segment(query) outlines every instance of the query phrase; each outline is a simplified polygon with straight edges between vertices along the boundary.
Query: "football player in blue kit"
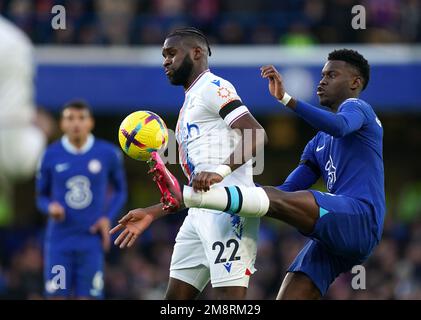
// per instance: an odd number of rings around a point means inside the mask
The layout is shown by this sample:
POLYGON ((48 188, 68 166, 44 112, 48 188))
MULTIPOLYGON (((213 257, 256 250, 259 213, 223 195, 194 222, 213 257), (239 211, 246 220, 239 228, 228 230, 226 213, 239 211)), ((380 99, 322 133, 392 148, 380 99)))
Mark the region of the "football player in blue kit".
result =
POLYGON ((126 201, 127 191, 125 175, 120 150, 112 144, 94 137, 91 133, 94 125, 94 119, 89 106, 81 101, 73 101, 64 106, 61 115, 61 128, 64 133, 63 137, 49 146, 42 159, 36 181, 37 197, 37 208, 49 217, 45 240, 44 257, 45 294, 49 298, 89 298, 98 299, 103 298, 103 269, 104 252, 109 249, 110 243, 109 231, 110 223, 118 214, 126 201))
POLYGON ((323 110, 293 98, 286 93, 282 77, 273 65, 261 67, 261 76, 269 80, 269 91, 273 96, 319 131, 305 148, 298 166, 280 187, 264 187, 246 188, 239 186, 209 188, 209 184, 205 181, 194 188, 184 186, 183 193, 184 204, 188 207, 200 207, 234 212, 246 217, 267 216, 281 220, 295 227, 310 239, 288 269, 278 295, 278 299, 320 299, 327 291, 329 286, 339 274, 351 270, 353 266, 363 263, 368 257, 381 238, 385 212, 384 173, 382 150, 383 131, 382 124, 369 104, 358 97, 361 91, 365 89, 369 81, 369 65, 366 59, 356 51, 345 49, 332 51, 323 69, 317 92, 321 105, 330 108, 333 112, 323 110), (321 177, 325 181, 328 193, 309 189, 321 177), (196 189, 208 192, 195 192, 196 189))

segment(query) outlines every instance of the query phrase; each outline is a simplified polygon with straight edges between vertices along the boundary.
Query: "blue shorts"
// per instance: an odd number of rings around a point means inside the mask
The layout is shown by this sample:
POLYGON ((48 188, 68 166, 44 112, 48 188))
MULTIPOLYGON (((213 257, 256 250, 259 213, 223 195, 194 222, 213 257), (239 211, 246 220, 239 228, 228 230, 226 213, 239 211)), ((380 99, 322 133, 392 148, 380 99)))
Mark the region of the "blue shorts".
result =
POLYGON ((65 297, 69 298, 80 297, 98 299, 103 299, 103 289, 104 285, 103 278, 104 254, 101 246, 93 246, 92 248, 72 249, 61 248, 55 245, 47 243, 45 247, 45 262, 44 266, 45 294, 48 297, 65 297))
POLYGON ((327 291, 329 286, 339 274, 351 270, 354 265, 358 265, 364 262, 368 257, 378 242, 376 235, 375 225, 372 221, 371 213, 372 211, 370 206, 358 200, 344 196, 330 194, 312 190, 309 190, 315 198, 320 210, 319 218, 312 233, 306 236, 311 238, 297 256, 287 271, 290 272, 302 272, 311 278, 323 296, 327 291))

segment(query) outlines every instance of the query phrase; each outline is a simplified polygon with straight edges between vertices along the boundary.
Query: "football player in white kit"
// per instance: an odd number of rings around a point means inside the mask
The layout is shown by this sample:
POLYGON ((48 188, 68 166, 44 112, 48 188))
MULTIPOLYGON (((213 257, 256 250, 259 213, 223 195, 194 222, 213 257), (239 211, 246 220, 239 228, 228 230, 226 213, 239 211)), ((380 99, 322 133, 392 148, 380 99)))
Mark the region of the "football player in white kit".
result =
POLYGON ((39 159, 47 143, 47 138, 44 133, 36 124, 36 108, 34 102, 34 75, 35 67, 33 59, 33 46, 30 40, 23 31, 0 15, 0 219, 2 223, 12 218, 14 209, 13 200, 16 182, 27 180, 33 177, 39 159))
POLYGON ((34 103, 34 83, 33 85, 35 67, 33 59, 33 47, 31 42, 24 32, 0 15, 0 175, 5 175, 8 179, 17 178, 25 178, 32 177, 35 171, 38 160, 46 145, 46 138, 41 130, 35 125, 36 109, 34 103))
MULTIPOLYGON (((236 185, 247 186, 254 186, 252 174, 252 163, 251 156, 263 148, 265 141, 264 129, 255 119, 241 100, 232 84, 226 80, 213 74, 208 67, 208 57, 211 53, 207 39, 202 32, 194 28, 181 28, 168 35, 164 43, 162 52, 164 59, 163 65, 168 78, 173 85, 182 85, 185 90, 185 100, 179 115, 176 131, 176 136, 179 146, 180 161, 189 182, 196 192, 207 192, 211 185, 228 186, 236 185), (242 139, 246 130, 252 133, 252 139, 246 143, 242 139)), ((237 215, 214 210, 191 208, 177 236, 170 267, 170 278, 165 299, 196 299, 210 280, 218 299, 241 299, 245 298, 250 276, 256 271, 254 267, 260 218, 244 218, 237 215)), ((111 232, 124 229, 115 242, 120 247, 131 246, 137 237, 154 220, 165 215, 181 202, 181 194, 176 205, 170 208, 164 204, 130 211, 111 232)), ((158 183, 162 183, 163 175, 167 188, 175 180, 165 167, 158 155, 154 154, 155 169, 158 173, 158 183)), ((172 187, 171 193, 177 193, 178 182, 172 187)), ((230 211, 228 206, 225 211, 230 211)))

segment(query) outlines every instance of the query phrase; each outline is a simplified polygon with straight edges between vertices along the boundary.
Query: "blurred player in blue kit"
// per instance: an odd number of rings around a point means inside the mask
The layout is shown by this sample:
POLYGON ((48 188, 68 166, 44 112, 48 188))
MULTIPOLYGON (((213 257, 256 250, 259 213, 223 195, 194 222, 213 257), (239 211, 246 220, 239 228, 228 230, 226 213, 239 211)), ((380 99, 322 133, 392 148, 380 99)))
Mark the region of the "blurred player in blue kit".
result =
POLYGON ((93 298, 98 299, 103 297, 103 283, 104 251, 108 251, 110 244, 109 230, 111 222, 119 212, 124 204, 127 196, 126 180, 120 150, 112 144, 94 137, 91 133, 94 126, 94 119, 89 106, 82 101, 74 101, 64 105, 61 116, 61 128, 64 133, 63 137, 49 146, 42 159, 36 181, 37 197, 37 208, 49 217, 45 241, 45 265, 44 269, 45 285, 45 293, 47 297, 62 298, 93 298), (64 270, 65 276, 61 278, 56 277, 64 270))

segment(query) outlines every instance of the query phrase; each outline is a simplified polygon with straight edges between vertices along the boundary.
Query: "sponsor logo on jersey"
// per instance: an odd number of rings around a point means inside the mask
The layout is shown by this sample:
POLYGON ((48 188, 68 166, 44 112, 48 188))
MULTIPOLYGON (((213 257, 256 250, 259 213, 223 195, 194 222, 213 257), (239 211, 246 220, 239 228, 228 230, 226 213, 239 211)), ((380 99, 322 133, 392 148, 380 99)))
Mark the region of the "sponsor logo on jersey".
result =
POLYGON ((87 207, 91 204, 93 196, 90 186, 90 181, 87 177, 82 175, 77 175, 79 176, 74 176, 66 181, 66 187, 68 190, 65 195, 65 201, 68 206, 73 209, 83 209, 87 207))
POLYGON ((335 182, 336 182, 336 168, 333 163, 333 160, 331 156, 329 156, 329 159, 325 166, 325 169, 327 172, 328 177, 327 186, 328 191, 331 191, 335 182))
POLYGON ((189 123, 187 122, 186 126, 188 134, 188 137, 191 138, 195 136, 201 135, 200 134, 200 130, 198 125, 194 123, 189 123), (193 132, 193 130, 196 134, 194 136, 193 132))

